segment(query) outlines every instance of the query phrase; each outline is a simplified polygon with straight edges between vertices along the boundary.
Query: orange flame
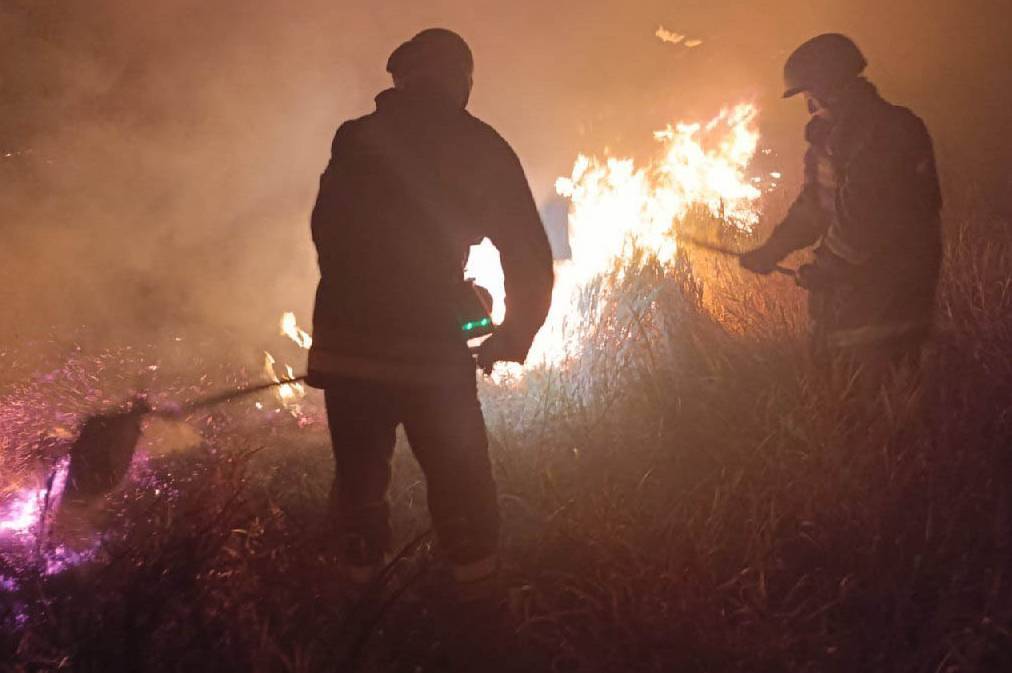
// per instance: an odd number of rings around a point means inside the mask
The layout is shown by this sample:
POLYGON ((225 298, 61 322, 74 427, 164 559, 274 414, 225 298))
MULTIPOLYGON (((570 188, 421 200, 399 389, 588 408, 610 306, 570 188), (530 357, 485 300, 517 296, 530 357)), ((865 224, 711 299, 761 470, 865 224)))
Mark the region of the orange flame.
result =
MULTIPOLYGON (((527 362, 534 364, 558 364, 581 348, 572 325, 582 320, 576 303, 581 290, 597 277, 632 260, 637 248, 666 266, 673 262, 678 248, 672 224, 686 216, 692 207, 701 207, 734 226, 749 231, 758 220, 758 201, 762 192, 745 173, 758 148, 757 109, 752 104, 741 104, 726 109, 707 123, 677 123, 653 134, 662 147, 655 159, 639 168, 632 159, 578 156, 570 176, 559 178, 556 184, 557 193, 570 199, 569 232, 572 259, 556 262, 556 280, 551 311, 532 348, 527 362)), ((504 290, 497 252, 488 240, 472 248, 466 272, 494 295, 494 314, 501 321, 504 303, 504 290)))
MULTIPOLYGON (((277 361, 269 352, 265 352, 264 373, 272 382, 281 384, 276 389, 276 396, 283 406, 295 415, 299 415, 299 408, 298 404, 306 395, 305 387, 301 382, 293 381, 295 375, 292 366, 284 364, 286 375, 284 379, 279 377, 275 368, 277 361)), ((282 316, 280 322, 281 334, 287 336, 301 348, 307 350, 312 346, 312 337, 306 332, 298 327, 295 315, 291 312, 285 312, 282 316)))
POLYGON ((294 312, 285 312, 282 316, 280 324, 281 334, 287 336, 295 342, 300 348, 308 350, 312 345, 312 337, 306 332, 298 327, 294 312))

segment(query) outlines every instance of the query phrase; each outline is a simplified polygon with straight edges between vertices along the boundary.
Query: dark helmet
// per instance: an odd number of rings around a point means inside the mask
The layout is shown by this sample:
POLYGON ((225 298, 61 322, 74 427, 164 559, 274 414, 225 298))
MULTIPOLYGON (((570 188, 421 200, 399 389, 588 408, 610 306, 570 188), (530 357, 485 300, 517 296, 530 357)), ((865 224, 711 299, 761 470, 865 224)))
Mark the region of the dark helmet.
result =
POLYGON ((398 78, 408 79, 416 75, 422 75, 439 78, 459 76, 470 76, 474 67, 472 51, 462 37, 453 31, 440 28, 431 28, 418 33, 411 40, 400 45, 389 57, 386 68, 389 73, 398 78))
POLYGON ((804 91, 811 91, 824 94, 830 93, 840 86, 861 75, 867 65, 866 60, 854 42, 843 34, 827 33, 810 39, 795 50, 788 59, 784 67, 785 90, 783 97, 788 98, 804 91))

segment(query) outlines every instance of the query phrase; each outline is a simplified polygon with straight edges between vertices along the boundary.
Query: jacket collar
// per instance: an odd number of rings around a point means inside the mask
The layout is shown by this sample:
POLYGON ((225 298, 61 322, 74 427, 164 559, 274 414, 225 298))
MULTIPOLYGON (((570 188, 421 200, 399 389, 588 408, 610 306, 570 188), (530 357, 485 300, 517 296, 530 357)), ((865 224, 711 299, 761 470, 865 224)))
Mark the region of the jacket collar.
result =
POLYGON ((875 86, 863 77, 858 78, 841 93, 838 101, 834 107, 834 114, 838 120, 835 126, 846 126, 874 111, 875 108, 884 103, 875 86))
POLYGON ((873 129, 875 117, 887 103, 880 96, 875 86, 863 78, 858 78, 842 93, 840 98, 834 106, 834 117, 831 121, 815 117, 805 126, 805 139, 811 144, 822 148, 845 164, 850 156, 873 129))
POLYGON ((446 96, 437 92, 421 91, 409 91, 393 88, 389 88, 378 94, 375 98, 377 110, 382 113, 392 112, 397 113, 403 111, 415 114, 426 114, 440 116, 450 116, 462 114, 466 111, 446 96))

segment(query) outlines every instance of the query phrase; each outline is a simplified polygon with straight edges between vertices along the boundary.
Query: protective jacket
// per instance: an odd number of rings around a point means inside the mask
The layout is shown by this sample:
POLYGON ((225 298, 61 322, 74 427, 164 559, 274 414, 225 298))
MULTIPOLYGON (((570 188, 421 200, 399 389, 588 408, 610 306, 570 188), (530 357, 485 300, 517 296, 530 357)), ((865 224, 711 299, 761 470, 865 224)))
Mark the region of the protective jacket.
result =
POLYGON ((395 382, 430 381, 449 378, 474 380, 474 366, 454 310, 462 290, 463 269, 470 247, 487 236, 499 250, 505 278, 507 309, 505 321, 498 331, 522 360, 548 312, 553 279, 550 247, 520 162, 506 141, 491 128, 443 96, 390 89, 378 95, 376 112, 343 124, 335 134, 330 162, 321 178, 319 194, 312 215, 312 232, 318 255, 321 279, 317 290, 309 364, 311 385, 324 386, 328 377, 353 377, 395 382))
POLYGON ((859 78, 833 110, 834 120, 830 123, 816 117, 805 130, 809 148, 805 156, 805 185, 782 223, 775 230, 766 244, 780 259, 795 250, 819 243, 815 253, 816 270, 827 282, 810 294, 810 308, 816 331, 826 346, 842 348, 862 347, 900 339, 923 339, 930 329, 942 253, 940 211, 942 203, 930 136, 923 122, 908 109, 884 102, 872 84, 859 78))

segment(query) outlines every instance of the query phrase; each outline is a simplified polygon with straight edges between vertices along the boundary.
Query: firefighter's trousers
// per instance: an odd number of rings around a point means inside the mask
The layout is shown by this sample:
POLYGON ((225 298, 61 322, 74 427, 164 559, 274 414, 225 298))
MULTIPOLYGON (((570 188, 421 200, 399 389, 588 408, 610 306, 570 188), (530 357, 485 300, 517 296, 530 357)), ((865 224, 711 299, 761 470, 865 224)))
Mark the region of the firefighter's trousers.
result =
POLYGON ((474 382, 419 386, 344 379, 329 382, 324 392, 336 466, 332 497, 346 562, 361 564, 376 563, 391 547, 391 530, 388 494, 397 425, 403 424, 410 446, 426 477, 429 510, 439 543, 453 565, 480 564, 495 556, 499 531, 499 518, 484 421, 474 382))

